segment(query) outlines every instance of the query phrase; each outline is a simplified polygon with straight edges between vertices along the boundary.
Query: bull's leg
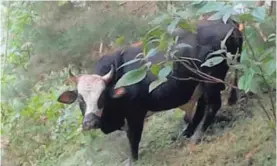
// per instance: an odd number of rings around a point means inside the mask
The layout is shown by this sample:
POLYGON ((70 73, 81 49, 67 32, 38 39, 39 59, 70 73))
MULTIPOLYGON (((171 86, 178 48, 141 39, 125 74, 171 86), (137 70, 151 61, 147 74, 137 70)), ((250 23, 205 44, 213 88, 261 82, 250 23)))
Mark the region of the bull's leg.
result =
POLYGON ((144 119, 146 112, 142 115, 142 113, 145 111, 138 111, 140 115, 138 115, 133 112, 133 113, 131 116, 127 117, 128 127, 127 136, 129 140, 131 151, 132 159, 134 160, 138 160, 138 158, 139 144, 141 139, 141 135, 143 130, 144 119))
POLYGON ((195 89, 189 101, 185 104, 179 107, 179 108, 185 112, 184 121, 187 123, 192 123, 192 120, 194 116, 195 112, 195 106, 197 102, 202 95, 203 93, 203 89, 202 84, 199 84, 195 89))
POLYGON ((219 109, 220 109, 222 101, 221 100, 221 94, 219 89, 218 91, 215 87, 215 89, 210 89, 212 90, 208 92, 207 97, 208 103, 207 108, 204 113, 204 116, 202 120, 199 125, 194 134, 191 138, 191 142, 196 143, 198 143, 201 139, 207 129, 215 119, 216 114, 219 109))
POLYGON ((207 113, 207 116, 205 117, 202 129, 202 131, 206 131, 206 130, 214 120, 215 118, 215 116, 218 111, 221 107, 222 103, 221 96, 221 94, 219 90, 215 91, 212 91, 214 92, 209 95, 209 109, 207 113))
POLYGON ((190 137, 192 136, 195 130, 202 119, 204 115, 204 112, 206 105, 204 97, 204 95, 202 95, 198 101, 196 111, 192 119, 192 121, 183 132, 183 135, 189 138, 190 137))

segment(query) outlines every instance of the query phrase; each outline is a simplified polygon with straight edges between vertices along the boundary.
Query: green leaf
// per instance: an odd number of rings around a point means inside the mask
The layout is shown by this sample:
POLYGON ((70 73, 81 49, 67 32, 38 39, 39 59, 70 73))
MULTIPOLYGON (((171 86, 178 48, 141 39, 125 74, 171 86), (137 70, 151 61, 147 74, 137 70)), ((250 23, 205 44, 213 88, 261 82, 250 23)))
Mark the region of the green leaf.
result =
POLYGON ((176 49, 183 48, 187 47, 192 48, 192 46, 188 44, 184 43, 178 43, 175 47, 176 49))
POLYGON ((172 70, 172 67, 169 65, 166 66, 159 71, 158 77, 161 78, 166 78, 172 70))
POLYGON ((255 7, 256 4, 254 3, 257 1, 232 1, 233 5, 240 4, 241 4, 248 7, 255 7))
POLYGON ((196 32, 196 24, 188 21, 189 20, 182 19, 181 21, 180 19, 178 26, 181 27, 181 28, 193 33, 196 32))
POLYGON ((238 69, 246 69, 246 66, 242 64, 236 64, 234 65, 229 65, 233 68, 238 69))
POLYGON ((223 2, 208 2, 208 3, 198 10, 197 10, 196 14, 202 14, 211 12, 215 11, 219 11, 223 8, 224 8, 225 3, 223 2))
POLYGON ((239 16, 239 20, 242 22, 248 21, 249 22, 253 20, 253 16, 249 13, 245 13, 240 15, 239 16))
POLYGON ((253 17, 255 17, 257 21, 262 22, 266 19, 265 18, 266 12, 264 7, 262 6, 260 7, 258 7, 254 9, 251 13, 253 17))
POLYGON ((116 45, 120 46, 124 44, 124 40, 125 40, 124 36, 121 36, 117 38, 116 39, 115 41, 116 45))
POLYGON ((141 58, 136 58, 138 59, 133 59, 123 64, 119 67, 116 69, 118 70, 123 67, 134 63, 142 60, 141 58))
POLYGON ((227 52, 226 51, 225 49, 221 49, 219 50, 218 50, 208 54, 206 59, 210 58, 212 55, 219 55, 227 52))
POLYGON ((259 84, 258 79, 253 79, 250 84, 250 86, 249 90, 254 93, 257 94, 260 92, 260 88, 259 84))
POLYGON ((145 35, 147 38, 155 36, 153 37, 159 37, 164 33, 164 29, 163 31, 160 26, 157 26, 153 28, 149 31, 148 31, 146 35, 145 35))
POLYGON ((240 61, 241 62, 245 61, 249 61, 249 57, 247 53, 246 49, 244 49, 241 54, 240 61))
POLYGON ((173 32, 176 28, 176 27, 178 24, 180 20, 179 16, 178 18, 175 18, 167 28, 168 33, 170 34, 174 33, 173 32))
POLYGON ((160 44, 159 43, 159 39, 154 39, 150 40, 149 42, 147 42, 146 46, 150 45, 148 46, 152 47, 156 45, 154 43, 160 44))
POLYGON ((270 42, 275 42, 276 40, 276 34, 271 34, 267 37, 267 41, 270 42))
POLYGON ((156 76, 157 76, 161 67, 159 67, 161 66, 157 64, 153 64, 152 66, 151 64, 150 71, 156 76))
POLYGON ((273 59, 271 59, 271 60, 267 62, 264 66, 264 71, 265 69, 264 73, 265 71, 267 75, 271 76, 276 70, 276 61, 273 59))
POLYGON ((159 52, 160 51, 163 51, 167 49, 168 49, 168 45, 170 44, 168 44, 170 39, 168 39, 168 36, 167 38, 166 33, 162 34, 164 35, 161 35, 160 39, 160 43, 158 47, 159 52))
POLYGON ((256 74, 262 74, 261 70, 259 66, 254 64, 251 64, 249 68, 248 66, 245 71, 248 70, 249 70, 250 67, 255 73, 256 74))
POLYGON ((156 55, 157 51, 158 52, 156 48, 153 48, 149 50, 146 56, 146 58, 148 58, 152 56, 156 55))
POLYGON ((152 82, 151 83, 149 86, 149 93, 155 89, 156 88, 163 83, 167 81, 167 79, 165 78, 160 78, 152 82))
POLYGON ((233 7, 230 5, 226 5, 226 7, 225 5, 223 9, 221 9, 222 15, 222 19, 225 24, 226 24, 231 15, 232 15, 233 11, 233 7))
POLYGON ((161 16, 157 17, 153 20, 150 22, 150 24, 157 25, 161 24, 163 22, 167 19, 169 19, 169 15, 167 14, 162 14, 161 16))
POLYGON ((225 24, 226 24, 231 15, 231 12, 227 12, 223 15, 222 19, 225 24))
POLYGON ((146 77, 147 71, 147 66, 144 65, 137 69, 132 70, 124 74, 117 82, 115 86, 115 89, 123 86, 127 86, 137 83, 141 81, 146 77))
POLYGON ((226 35, 223 41, 221 41, 221 49, 226 49, 226 45, 225 44, 227 40, 230 36, 232 33, 234 29, 235 28, 231 28, 226 35))
POLYGON ((178 11, 176 14, 177 15, 181 17, 181 18, 185 20, 192 17, 194 14, 191 9, 187 8, 186 9, 178 11))
POLYGON ((213 57, 207 60, 202 64, 201 63, 201 67, 205 66, 210 67, 212 67, 222 62, 224 59, 223 57, 213 57))
POLYGON ((218 20, 222 18, 223 13, 221 12, 216 12, 216 13, 209 17, 208 20, 218 20))
POLYGON ((276 48, 272 47, 270 48, 269 48, 265 50, 264 51, 262 55, 260 57, 259 55, 259 60, 262 61, 266 60, 268 57, 274 57, 275 55, 275 49, 276 48))
POLYGON ((250 69, 245 72, 243 76, 241 76, 238 82, 238 85, 239 89, 245 90, 247 93, 251 87, 251 83, 254 77, 255 72, 254 70, 250 68, 250 69))

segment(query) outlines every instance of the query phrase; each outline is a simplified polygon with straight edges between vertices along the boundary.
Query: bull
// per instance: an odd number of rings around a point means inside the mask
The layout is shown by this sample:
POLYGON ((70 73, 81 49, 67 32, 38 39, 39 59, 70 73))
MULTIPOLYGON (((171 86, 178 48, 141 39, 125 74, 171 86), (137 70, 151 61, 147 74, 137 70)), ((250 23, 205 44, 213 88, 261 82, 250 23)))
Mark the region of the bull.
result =
MULTIPOLYGON (((197 103, 195 114, 188 121, 190 122, 187 127, 183 132, 183 136, 190 137, 192 141, 197 143, 201 138, 203 134, 213 121, 217 112, 221 107, 221 91, 225 89, 224 83, 212 83, 200 81, 203 77, 200 77, 180 61, 174 61, 172 71, 167 77, 167 81, 157 87, 153 91, 149 92, 149 84, 158 77, 149 72, 143 80, 135 84, 118 88, 114 88, 117 81, 126 73, 134 69, 140 68, 142 64, 138 62, 119 68, 118 67, 129 61, 142 52, 142 47, 131 47, 119 50, 102 57, 96 64, 94 68, 94 74, 86 74, 77 76, 71 75, 70 79, 75 82, 77 86, 76 90, 63 92, 57 100, 62 103, 70 104, 78 100, 83 117, 82 125, 84 130, 96 129, 100 128, 103 133, 107 134, 117 130, 121 130, 123 126, 128 126, 127 135, 131 149, 132 159, 137 161, 140 140, 143 129, 144 119, 148 111, 156 112, 184 106, 184 104, 197 103)), ((200 66, 206 59, 208 54, 219 49, 221 42, 228 32, 233 28, 232 34, 228 38, 226 42, 227 51, 235 54, 242 51, 242 46, 243 42, 241 33, 238 29, 238 24, 230 19, 225 25, 221 20, 212 21, 204 20, 197 23, 197 27, 196 34, 184 30, 178 32, 179 42, 188 44, 193 47, 185 47, 179 50, 176 55, 179 59, 186 57, 192 59, 189 63, 194 64, 193 68, 223 81, 229 68, 226 60, 215 66, 211 67, 200 66)), ((164 59, 163 53, 159 52, 155 56, 149 57, 148 62, 157 63, 164 59)), ((235 94, 231 94, 230 100, 234 99, 235 94)), ((231 92, 236 93, 233 89, 231 92)))

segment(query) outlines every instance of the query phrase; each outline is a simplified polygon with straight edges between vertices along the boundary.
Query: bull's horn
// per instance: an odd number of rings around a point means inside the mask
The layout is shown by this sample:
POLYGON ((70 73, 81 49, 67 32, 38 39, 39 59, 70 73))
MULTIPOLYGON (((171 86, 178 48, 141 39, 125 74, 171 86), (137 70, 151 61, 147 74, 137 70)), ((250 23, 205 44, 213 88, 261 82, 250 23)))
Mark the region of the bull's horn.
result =
POLYGON ((115 66, 111 65, 111 68, 109 72, 103 76, 102 77, 103 80, 107 83, 109 83, 113 77, 114 73, 114 67, 115 66))
POLYGON ((69 69, 69 80, 70 80, 77 84, 78 82, 78 77, 73 75, 71 69, 69 69))

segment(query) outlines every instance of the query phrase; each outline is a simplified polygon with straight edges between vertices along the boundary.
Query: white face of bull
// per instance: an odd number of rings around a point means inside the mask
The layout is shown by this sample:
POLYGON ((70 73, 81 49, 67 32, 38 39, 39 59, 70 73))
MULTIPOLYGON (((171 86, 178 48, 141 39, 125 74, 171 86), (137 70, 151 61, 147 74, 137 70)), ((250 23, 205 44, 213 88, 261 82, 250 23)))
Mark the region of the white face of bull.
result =
POLYGON ((97 104, 100 96, 104 89, 105 89, 106 85, 104 81, 100 76, 96 75, 84 75, 80 77, 77 85, 77 90, 79 94, 82 98, 86 105, 85 113, 85 117, 86 116, 90 114, 94 114, 100 117, 102 113, 102 108, 98 108, 98 106, 97 104))
POLYGON ((77 76, 73 76, 70 71, 70 79, 76 83, 77 85, 77 91, 66 91, 61 94, 58 99, 58 101, 62 103, 69 104, 73 103, 77 98, 79 98, 79 102, 83 116, 83 129, 88 130, 94 128, 99 128, 100 119, 101 117, 103 108, 99 108, 98 104, 100 99, 100 95, 102 94, 105 89, 107 84, 111 81, 112 77, 113 77, 114 69, 112 66, 111 69, 107 74, 103 76, 95 75, 82 75, 78 77, 77 76))

